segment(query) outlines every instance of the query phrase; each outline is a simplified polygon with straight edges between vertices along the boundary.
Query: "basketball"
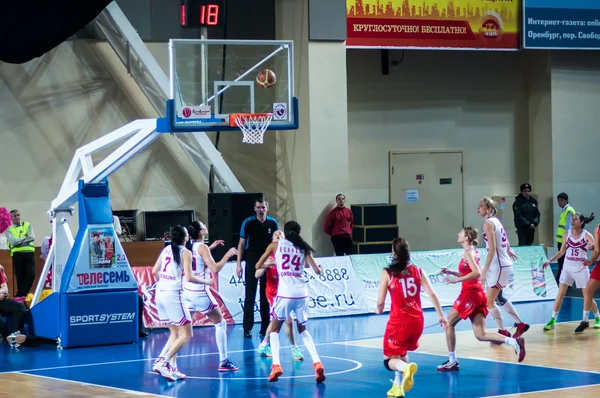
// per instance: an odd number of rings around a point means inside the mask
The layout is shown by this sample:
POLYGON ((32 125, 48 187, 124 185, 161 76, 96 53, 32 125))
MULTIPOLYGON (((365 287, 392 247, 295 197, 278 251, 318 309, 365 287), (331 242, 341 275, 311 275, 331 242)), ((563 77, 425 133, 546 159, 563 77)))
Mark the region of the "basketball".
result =
POLYGON ((276 73, 269 69, 263 69, 257 74, 256 78, 256 82, 262 87, 266 89, 272 86, 276 83, 276 73))

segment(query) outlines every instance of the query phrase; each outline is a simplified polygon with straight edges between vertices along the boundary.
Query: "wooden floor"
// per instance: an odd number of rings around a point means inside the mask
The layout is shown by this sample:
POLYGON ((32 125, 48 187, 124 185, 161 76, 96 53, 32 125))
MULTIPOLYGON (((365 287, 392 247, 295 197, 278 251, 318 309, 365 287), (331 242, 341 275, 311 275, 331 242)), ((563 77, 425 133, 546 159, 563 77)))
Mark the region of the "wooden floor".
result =
POLYGON ((136 396, 137 397, 157 397, 160 395, 149 394, 117 388, 93 385, 77 382, 52 378, 36 375, 17 373, 5 373, 0 375, 0 389, 2 392, 1 396, 8 398, 22 398, 26 397, 45 398, 76 397, 98 397, 121 398, 136 396))
MULTIPOLYGON (((543 325, 533 325, 525 335, 527 356, 524 362, 525 366, 537 366, 549 368, 592 372, 596 373, 600 371, 600 329, 589 329, 580 334, 575 334, 574 330, 580 322, 557 323, 555 330, 549 331, 543 331, 543 325)), ((516 356, 513 349, 507 345, 493 346, 477 340, 471 331, 456 332, 456 354, 459 361, 463 358, 486 360, 497 362, 516 363, 516 356)), ((598 394, 600 397, 600 384, 594 386, 576 387, 540 392, 531 392, 514 395, 501 395, 505 397, 560 397, 580 395, 588 396, 598 394)), ((440 356, 440 365, 447 359, 448 352, 444 334, 440 333, 422 335, 418 352, 440 356)), ((376 338, 342 343, 348 345, 373 348, 379 350, 382 346, 382 338, 376 338)), ((496 329, 488 329, 491 333, 496 329)))

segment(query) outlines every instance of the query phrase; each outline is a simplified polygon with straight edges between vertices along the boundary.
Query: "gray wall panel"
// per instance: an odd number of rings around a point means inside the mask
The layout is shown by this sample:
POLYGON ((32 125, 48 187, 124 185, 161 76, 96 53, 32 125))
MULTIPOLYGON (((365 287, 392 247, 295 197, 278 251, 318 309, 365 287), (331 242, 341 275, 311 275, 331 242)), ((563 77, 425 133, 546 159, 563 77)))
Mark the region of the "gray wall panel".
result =
POLYGON ((308 0, 309 18, 309 40, 318 41, 345 41, 347 36, 346 19, 346 0, 308 0))

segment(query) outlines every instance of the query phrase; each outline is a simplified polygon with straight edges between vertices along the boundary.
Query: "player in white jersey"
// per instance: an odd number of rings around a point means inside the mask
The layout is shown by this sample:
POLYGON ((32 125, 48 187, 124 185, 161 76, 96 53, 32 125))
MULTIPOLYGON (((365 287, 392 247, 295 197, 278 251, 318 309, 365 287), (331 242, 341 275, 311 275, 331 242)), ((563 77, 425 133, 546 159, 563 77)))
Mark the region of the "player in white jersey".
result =
MULTIPOLYGON (((562 305, 562 301, 569 287, 575 283, 577 288, 583 289, 584 298, 586 294, 586 288, 590 278, 590 272, 589 268, 586 264, 588 250, 592 250, 595 244, 595 240, 592 234, 583 229, 586 223, 591 222, 594 218, 593 214, 589 217, 585 217, 577 212, 572 219, 572 228, 564 233, 563 238, 563 244, 559 252, 546 261, 543 265, 544 269, 552 262, 564 255, 565 259, 559 281, 559 292, 554 302, 554 306, 552 316, 549 322, 544 326, 544 330, 550 330, 555 327, 557 315, 562 305)), ((600 314, 596 302, 592 300, 591 309, 595 316, 594 328, 600 328, 600 314)), ((583 320, 580 325, 576 328, 575 332, 580 333, 589 327, 588 318, 589 314, 589 310, 584 312, 583 320)))
POLYGON ((300 234, 301 227, 296 221, 288 221, 284 227, 285 239, 271 243, 256 265, 256 269, 269 267, 265 263, 271 253, 275 254, 277 270, 279 275, 279 281, 276 299, 272 309, 272 330, 270 334, 270 341, 273 359, 271 373, 268 380, 275 383, 283 373, 280 363, 279 342, 279 332, 283 324, 293 311, 297 321, 298 331, 304 343, 312 358, 318 384, 326 380, 324 369, 316 350, 312 337, 306 329, 308 318, 308 281, 305 279, 303 269, 306 261, 316 274, 321 274, 321 267, 316 264, 312 254, 315 250, 304 241, 300 234))
POLYGON ((176 361, 177 353, 192 337, 191 317, 189 311, 184 305, 182 296, 183 290, 183 283, 190 281, 200 284, 212 284, 212 279, 200 279, 194 276, 191 269, 192 259, 191 252, 184 247, 189 237, 187 230, 181 226, 175 226, 172 231, 171 244, 163 249, 153 268, 153 274, 158 280, 155 297, 158 311, 159 319, 167 325, 171 333, 169 341, 169 348, 165 355, 152 367, 155 372, 172 381, 186 379, 185 375, 178 371, 176 361))
MULTIPOLYGON (((184 284, 184 300, 191 311, 197 311, 208 317, 215 326, 216 340, 219 353, 219 371, 235 371, 239 369, 228 357, 227 352, 227 343, 226 322, 223 317, 217 301, 211 291, 210 286, 202 284, 197 284, 189 281, 184 284)), ((212 279, 211 273, 215 275, 224 267, 231 257, 237 255, 237 248, 230 248, 219 262, 215 262, 210 250, 204 243, 205 238, 209 232, 203 223, 195 220, 188 228, 191 237, 193 241, 192 246, 192 252, 193 256, 192 269, 194 275, 201 279, 212 279)))
MULTIPOLYGON (((257 280, 266 274, 266 296, 270 306, 270 310, 272 310, 277 295, 278 283, 278 272, 277 272, 275 255, 271 253, 268 259, 265 263, 266 268, 260 268, 255 271, 255 276, 257 280)), ((296 344, 296 340, 294 334, 294 321, 293 316, 289 316, 285 323, 285 328, 288 339, 292 347, 291 349, 294 359, 300 361, 305 359, 300 349, 296 344)), ((267 357, 272 357, 271 347, 269 346, 270 333, 274 324, 272 320, 266 331, 265 336, 257 350, 258 353, 267 357)), ((285 238, 283 231, 278 230, 273 233, 273 237, 272 241, 275 242, 285 238)), ((305 268, 310 266, 305 264, 305 268)))
MULTIPOLYGON (((501 313, 496 300, 501 289, 506 287, 513 272, 513 260, 518 258, 512 251, 506 233, 502 224, 499 219, 495 217, 496 209, 494 201, 488 197, 483 197, 478 205, 478 215, 484 218, 483 237, 487 251, 487 255, 485 264, 482 270, 480 280, 486 289, 486 293, 488 304, 488 310, 495 320, 498 327, 498 333, 507 337, 511 337, 510 332, 505 328, 501 313)), ((522 321, 512 303, 506 299, 499 303, 505 311, 515 320, 516 331, 512 337, 518 338, 529 329, 530 326, 522 321)), ((491 342, 492 346, 500 343, 491 342)))

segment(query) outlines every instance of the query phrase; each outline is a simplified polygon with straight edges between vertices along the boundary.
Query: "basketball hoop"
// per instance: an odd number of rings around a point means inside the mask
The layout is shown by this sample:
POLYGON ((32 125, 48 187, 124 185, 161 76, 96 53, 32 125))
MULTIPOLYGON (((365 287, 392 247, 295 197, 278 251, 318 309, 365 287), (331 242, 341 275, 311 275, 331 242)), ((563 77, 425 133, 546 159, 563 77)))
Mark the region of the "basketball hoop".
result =
POLYGON ((235 114, 230 114, 229 122, 231 127, 238 126, 241 130, 243 134, 243 143, 254 144, 262 144, 264 134, 268 127, 273 117, 273 113, 239 113, 235 114))

